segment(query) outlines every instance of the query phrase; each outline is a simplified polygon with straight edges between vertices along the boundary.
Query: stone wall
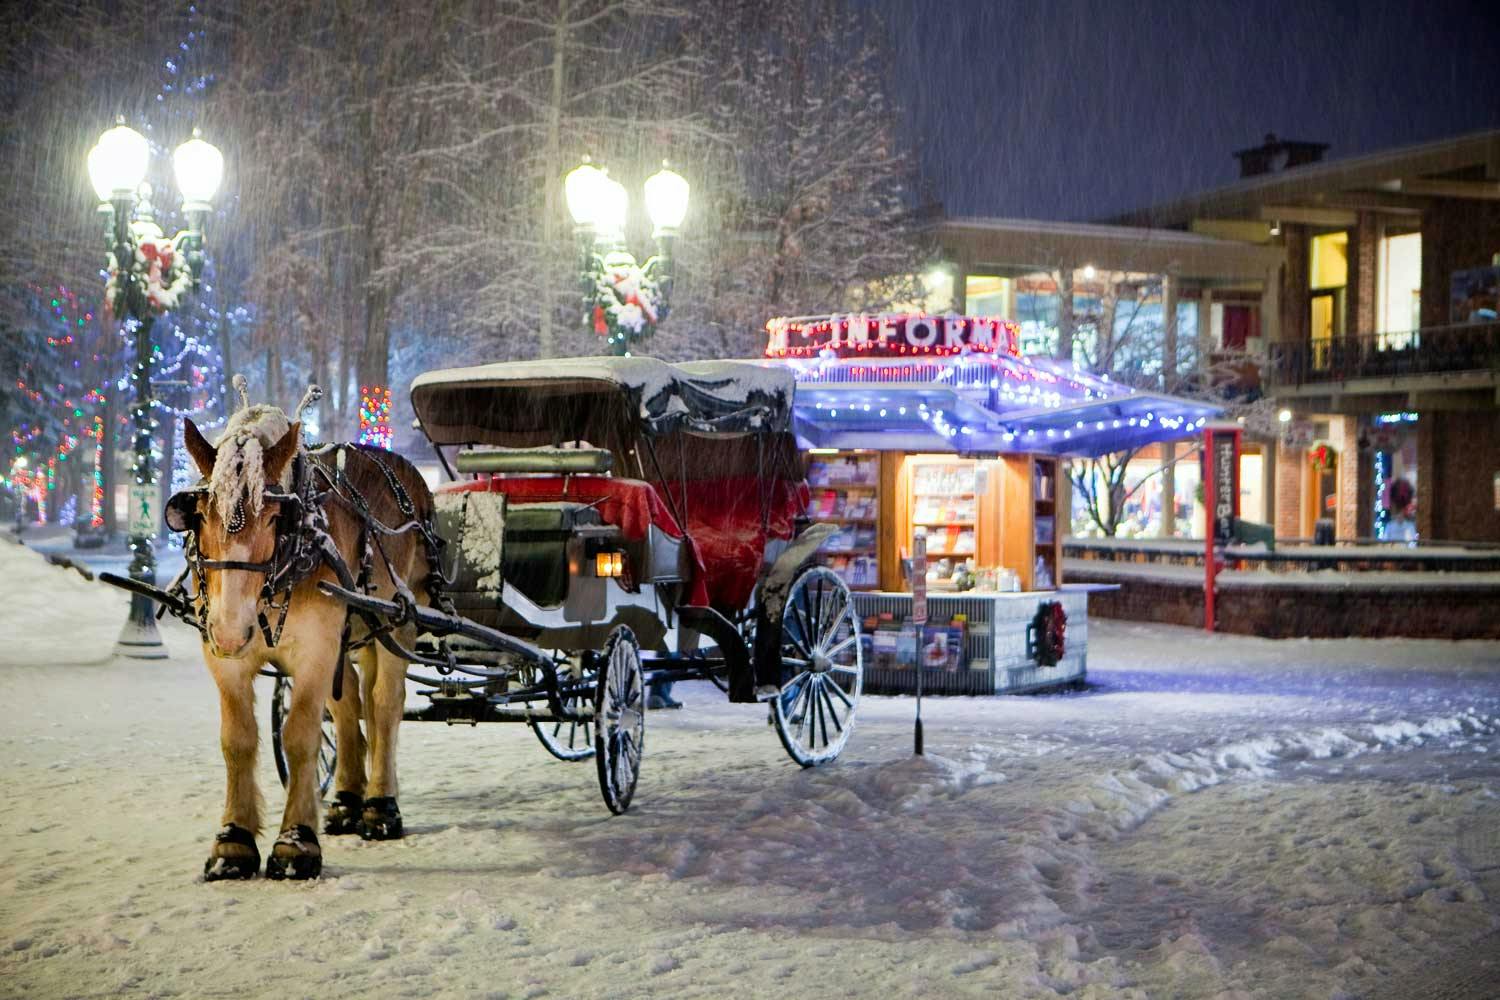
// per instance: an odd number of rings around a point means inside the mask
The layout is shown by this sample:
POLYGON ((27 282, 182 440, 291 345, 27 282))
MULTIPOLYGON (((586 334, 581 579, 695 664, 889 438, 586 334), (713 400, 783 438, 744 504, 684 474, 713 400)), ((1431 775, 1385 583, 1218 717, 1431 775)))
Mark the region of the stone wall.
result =
MULTIPOLYGON (((1268 586, 1221 586, 1216 601, 1217 631, 1271 638, 1403 637, 1453 639, 1500 639, 1500 588, 1426 587, 1390 591, 1314 584, 1303 586, 1280 584, 1268 586)), ((1107 571, 1069 569, 1070 583, 1122 583, 1121 590, 1091 593, 1090 614, 1095 617, 1152 622, 1203 628, 1203 584, 1112 577, 1107 571)))

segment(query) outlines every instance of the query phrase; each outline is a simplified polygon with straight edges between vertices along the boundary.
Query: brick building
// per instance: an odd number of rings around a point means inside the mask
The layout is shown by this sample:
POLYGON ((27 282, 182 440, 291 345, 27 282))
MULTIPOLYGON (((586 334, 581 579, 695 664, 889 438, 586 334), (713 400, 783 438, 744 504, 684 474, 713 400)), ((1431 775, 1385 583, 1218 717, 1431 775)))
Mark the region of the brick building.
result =
POLYGON ((1275 278, 1260 288, 1256 350, 1263 356, 1262 383, 1283 410, 1284 432, 1274 444, 1274 520, 1279 537, 1308 537, 1319 519, 1333 520, 1338 538, 1371 537, 1500 542, 1500 229, 1500 131, 1490 131, 1342 160, 1322 161, 1320 145, 1276 140, 1239 152, 1243 176, 1234 184, 1143 210, 1116 221, 1125 225, 1182 231, 1282 252, 1275 278))

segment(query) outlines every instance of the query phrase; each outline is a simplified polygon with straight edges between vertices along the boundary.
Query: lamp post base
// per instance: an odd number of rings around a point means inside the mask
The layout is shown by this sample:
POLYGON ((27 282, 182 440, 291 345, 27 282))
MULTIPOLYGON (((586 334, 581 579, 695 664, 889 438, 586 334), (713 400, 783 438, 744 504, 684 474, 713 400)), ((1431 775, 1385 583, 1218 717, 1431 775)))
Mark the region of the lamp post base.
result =
POLYGON ((114 655, 128 658, 152 660, 168 658, 168 653, 161 639, 154 613, 154 603, 141 595, 132 595, 130 614, 117 640, 114 655))

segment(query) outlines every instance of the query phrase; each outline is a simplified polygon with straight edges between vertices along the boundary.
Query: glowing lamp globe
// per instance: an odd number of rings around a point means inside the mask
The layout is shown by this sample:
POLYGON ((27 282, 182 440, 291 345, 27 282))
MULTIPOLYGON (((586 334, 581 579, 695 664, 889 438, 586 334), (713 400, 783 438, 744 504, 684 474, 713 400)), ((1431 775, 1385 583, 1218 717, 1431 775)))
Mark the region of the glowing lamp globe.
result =
POLYGON ((597 206, 595 221, 598 232, 605 236, 623 236, 629 205, 629 196, 623 185, 611 178, 605 173, 600 189, 600 199, 597 206))
POLYGON ((564 184, 567 206, 575 224, 581 227, 596 227, 600 204, 603 199, 603 188, 609 182, 604 172, 586 160, 583 164, 571 171, 565 178, 564 184))
POLYGON ((666 166, 665 161, 662 169, 647 179, 644 186, 648 214, 657 230, 676 230, 681 226, 687 210, 690 190, 688 182, 680 175, 666 166))
POLYGON ((218 188, 222 178, 224 161, 221 153, 215 146, 199 138, 199 130, 195 128, 191 139, 179 146, 173 154, 174 168, 179 189, 183 195, 184 207, 190 210, 206 210, 218 188))
POLYGON ((144 136, 122 123, 102 133, 98 142, 88 154, 87 165, 92 185, 101 202, 106 202, 116 198, 132 196, 145 178, 149 160, 149 145, 144 136))

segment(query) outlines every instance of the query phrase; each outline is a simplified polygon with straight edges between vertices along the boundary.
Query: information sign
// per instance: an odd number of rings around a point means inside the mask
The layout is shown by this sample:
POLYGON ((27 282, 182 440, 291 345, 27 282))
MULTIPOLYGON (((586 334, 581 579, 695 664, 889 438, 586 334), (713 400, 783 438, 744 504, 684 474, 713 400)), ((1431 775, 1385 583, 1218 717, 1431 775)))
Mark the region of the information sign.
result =
POLYGON ((129 489, 129 505, 128 532, 130 536, 154 537, 158 532, 161 520, 159 510, 159 488, 153 484, 132 484, 129 489))

